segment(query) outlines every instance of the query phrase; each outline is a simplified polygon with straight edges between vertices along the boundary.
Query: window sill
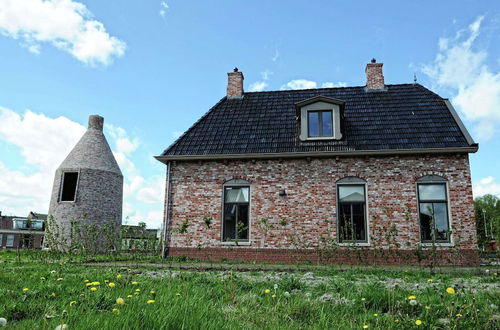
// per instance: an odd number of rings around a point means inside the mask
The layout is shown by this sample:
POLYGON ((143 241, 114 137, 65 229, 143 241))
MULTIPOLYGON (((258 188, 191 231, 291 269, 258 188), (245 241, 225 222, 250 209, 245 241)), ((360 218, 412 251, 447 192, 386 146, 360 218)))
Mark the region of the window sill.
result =
POLYGON ((221 245, 224 246, 249 246, 252 244, 248 241, 244 242, 233 242, 229 241, 231 242, 221 242, 221 245))
POLYGON ((303 141, 311 141, 332 140, 339 140, 332 136, 327 136, 323 137, 308 137, 301 140, 303 141))
POLYGON ((420 246, 425 247, 430 247, 434 246, 439 247, 454 247, 454 244, 450 242, 438 242, 434 243, 419 243, 420 246))
POLYGON ((370 247, 371 245, 370 243, 366 242, 347 242, 343 243, 338 243, 339 246, 346 247, 352 246, 357 247, 370 247))

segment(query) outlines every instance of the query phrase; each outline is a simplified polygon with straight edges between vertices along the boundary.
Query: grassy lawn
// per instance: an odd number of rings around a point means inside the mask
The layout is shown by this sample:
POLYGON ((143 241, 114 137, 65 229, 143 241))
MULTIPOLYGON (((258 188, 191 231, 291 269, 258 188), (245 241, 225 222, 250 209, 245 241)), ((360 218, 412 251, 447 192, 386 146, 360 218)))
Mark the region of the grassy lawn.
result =
POLYGON ((315 272, 285 272, 181 271, 140 266, 134 268, 86 266, 72 263, 8 262, 0 263, 0 317, 7 319, 6 329, 54 329, 60 324, 67 324, 67 329, 234 329, 241 328, 290 329, 305 328, 328 329, 408 329, 500 329, 500 276, 492 271, 484 275, 454 274, 431 275, 422 271, 393 272, 352 270, 340 272, 335 269, 315 272), (124 304, 117 303, 117 298, 123 298, 124 304))

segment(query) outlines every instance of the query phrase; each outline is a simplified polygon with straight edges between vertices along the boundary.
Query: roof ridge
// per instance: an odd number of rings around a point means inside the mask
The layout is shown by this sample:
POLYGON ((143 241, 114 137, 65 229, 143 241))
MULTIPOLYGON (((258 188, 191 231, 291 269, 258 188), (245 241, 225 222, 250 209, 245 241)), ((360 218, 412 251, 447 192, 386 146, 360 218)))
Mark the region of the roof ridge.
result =
MULTIPOLYGON (((299 89, 288 89, 278 90, 260 91, 244 92, 244 95, 250 94, 269 93, 291 92, 300 91, 307 91, 328 90, 338 90, 347 89, 366 88, 366 85, 360 85, 356 86, 350 86, 328 87, 313 88, 299 89)), ((421 86, 420 84, 416 83, 405 83, 401 84, 387 84, 384 86, 412 86, 417 85, 421 86)), ((428 89, 424 87, 424 89, 428 89)))

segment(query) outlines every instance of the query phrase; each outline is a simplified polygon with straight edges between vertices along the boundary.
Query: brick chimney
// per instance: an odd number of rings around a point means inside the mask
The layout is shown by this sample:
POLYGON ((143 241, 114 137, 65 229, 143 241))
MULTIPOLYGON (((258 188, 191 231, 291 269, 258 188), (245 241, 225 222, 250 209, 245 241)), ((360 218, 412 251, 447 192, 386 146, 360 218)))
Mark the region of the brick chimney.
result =
POLYGON ((243 82, 244 78, 243 73, 238 71, 238 68, 234 68, 233 72, 229 72, 228 75, 227 96, 227 98, 242 98, 244 93, 243 86, 243 82))
POLYGON ((382 70, 383 63, 377 63, 375 58, 373 58, 370 63, 367 64, 365 70, 367 82, 366 83, 366 90, 384 90, 385 86, 384 82, 384 78, 382 70))

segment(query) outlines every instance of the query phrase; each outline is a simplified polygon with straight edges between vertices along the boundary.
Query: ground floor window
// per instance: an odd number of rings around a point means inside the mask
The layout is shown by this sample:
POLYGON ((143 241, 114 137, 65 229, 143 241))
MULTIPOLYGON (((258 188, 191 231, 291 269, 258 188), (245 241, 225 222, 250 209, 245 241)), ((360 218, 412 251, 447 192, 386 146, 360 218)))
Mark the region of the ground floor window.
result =
POLYGON ((14 245, 14 235, 7 235, 6 247, 13 247, 14 245))
POLYGON ((338 232, 339 242, 367 242, 366 196, 366 185, 364 180, 357 178, 345 178, 337 182, 338 210, 338 232))
POLYGON ((427 176, 418 180, 418 199, 419 215, 421 231, 421 242, 450 242, 448 203, 446 182, 443 178, 434 176, 427 176))
POLYGON ((232 180, 224 185, 223 202, 223 241, 249 241, 249 232, 250 188, 244 180, 232 180))

